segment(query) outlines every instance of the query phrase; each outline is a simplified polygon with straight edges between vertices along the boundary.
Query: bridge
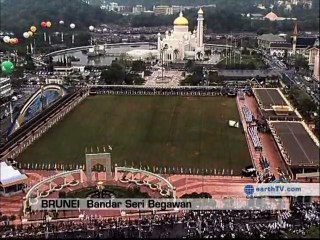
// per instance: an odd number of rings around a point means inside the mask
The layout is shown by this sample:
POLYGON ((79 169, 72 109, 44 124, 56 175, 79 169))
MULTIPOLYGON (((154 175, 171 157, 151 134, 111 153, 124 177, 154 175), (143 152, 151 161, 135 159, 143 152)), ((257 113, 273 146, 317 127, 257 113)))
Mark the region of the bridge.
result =
MULTIPOLYGON (((87 50, 94 47, 94 45, 89 45, 85 46, 75 47, 72 48, 64 49, 52 52, 45 55, 45 57, 48 56, 53 56, 70 52, 85 50, 87 50)), ((156 43, 144 42, 137 42, 133 43, 122 43, 106 44, 102 44, 106 47, 112 47, 129 46, 138 46, 145 45, 156 46, 156 43)))

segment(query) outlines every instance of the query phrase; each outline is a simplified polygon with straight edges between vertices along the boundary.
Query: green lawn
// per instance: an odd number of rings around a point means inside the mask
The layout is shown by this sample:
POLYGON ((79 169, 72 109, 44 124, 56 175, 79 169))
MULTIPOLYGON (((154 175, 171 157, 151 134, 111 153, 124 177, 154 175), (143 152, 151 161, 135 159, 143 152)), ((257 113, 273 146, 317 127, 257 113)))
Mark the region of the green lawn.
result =
POLYGON ((230 128, 227 123, 229 119, 238 120, 239 116, 235 99, 223 97, 192 97, 160 96, 103 96, 89 97, 59 123, 52 128, 17 158, 22 162, 46 163, 85 164, 85 149, 98 146, 101 150, 103 145, 108 149, 108 145, 112 145, 112 162, 122 166, 126 161, 127 166, 131 166, 132 161, 136 167, 141 162, 144 166, 155 166, 221 169, 234 169, 234 174, 238 173, 246 165, 250 164, 250 157, 242 129, 230 128))

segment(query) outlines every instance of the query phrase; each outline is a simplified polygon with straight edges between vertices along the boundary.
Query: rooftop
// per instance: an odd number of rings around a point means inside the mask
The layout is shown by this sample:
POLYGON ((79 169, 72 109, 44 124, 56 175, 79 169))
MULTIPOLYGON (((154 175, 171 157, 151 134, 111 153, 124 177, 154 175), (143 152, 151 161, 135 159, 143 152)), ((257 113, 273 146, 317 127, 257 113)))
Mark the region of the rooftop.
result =
POLYGON ((316 142, 312 139, 305 126, 300 122, 272 122, 277 134, 280 138, 282 144, 284 148, 288 154, 291 161, 291 166, 314 166, 319 165, 320 161, 319 160, 319 147, 316 142))
POLYGON ((5 162, 1 162, 0 165, 0 185, 5 186, 11 185, 19 181, 28 179, 26 175, 21 173, 18 169, 16 169, 10 165, 9 165, 5 162))
POLYGON ((285 39, 277 35, 271 34, 264 34, 262 35, 257 37, 257 39, 262 41, 277 42, 283 42, 284 40, 285 39))
POLYGON ((270 48, 291 48, 291 44, 287 42, 274 42, 270 43, 270 48))

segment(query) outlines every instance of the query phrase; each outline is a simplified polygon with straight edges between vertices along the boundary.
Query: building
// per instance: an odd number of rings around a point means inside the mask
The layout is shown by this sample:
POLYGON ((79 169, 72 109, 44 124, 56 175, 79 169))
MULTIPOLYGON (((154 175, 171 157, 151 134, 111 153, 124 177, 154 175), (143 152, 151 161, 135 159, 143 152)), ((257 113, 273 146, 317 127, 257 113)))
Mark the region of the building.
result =
POLYGON ((124 15, 128 15, 132 13, 133 9, 131 6, 130 6, 124 5, 126 6, 118 6, 118 13, 120 13, 124 15))
POLYGON ((274 12, 272 12, 272 11, 268 13, 264 18, 264 19, 268 19, 270 21, 279 21, 288 20, 295 21, 298 19, 294 18, 286 18, 277 16, 274 12))
POLYGON ((176 6, 172 6, 173 12, 173 14, 177 14, 184 9, 183 7, 175 5, 176 6))
POLYGON ((10 78, 0 78, 0 98, 7 97, 11 95, 12 93, 11 82, 10 78))
POLYGON ((279 18, 278 17, 275 13, 271 11, 271 12, 268 13, 264 18, 269 20, 271 21, 275 21, 279 18))
POLYGON ((314 36, 299 36, 298 27, 297 23, 295 23, 294 30, 291 38, 292 48, 292 53, 293 55, 298 54, 300 54, 309 59, 309 54, 313 52, 307 51, 311 48, 315 46, 319 46, 319 35, 318 37, 314 36))
POLYGON ((159 59, 165 62, 174 62, 181 61, 187 59, 202 60, 204 55, 203 30, 203 21, 204 21, 202 8, 198 11, 197 26, 197 30, 192 32, 189 31, 189 23, 187 19, 183 15, 181 11, 180 14, 174 21, 174 27, 173 31, 166 31, 165 35, 161 40, 161 35, 162 34, 158 33, 158 59, 159 59))
POLYGON ((257 37, 257 40, 259 48, 264 49, 268 49, 270 48, 270 44, 273 43, 285 42, 285 39, 277 35, 271 34, 264 34, 262 35, 257 37))
POLYGON ((286 42, 271 42, 269 46, 269 49, 270 55, 280 57, 278 58, 283 58, 291 54, 292 50, 292 47, 290 43, 286 42))
POLYGON ((264 16, 262 14, 258 13, 250 13, 252 14, 248 13, 247 16, 249 18, 252 20, 263 20, 264 18, 264 16))
POLYGON ((63 80, 60 78, 46 78, 45 80, 45 84, 57 84, 62 85, 63 84, 63 80))
POLYGON ((132 12, 134 14, 140 14, 144 12, 145 12, 146 8, 144 7, 142 6, 144 5, 137 5, 133 7, 132 12))
POLYGON ((153 7, 153 11, 155 15, 173 15, 173 8, 172 6, 158 5, 160 6, 155 6, 153 7))
POLYGON ((118 12, 118 6, 119 8, 118 3, 112 2, 111 2, 108 6, 108 10, 111 11, 118 12))
POLYGON ((78 72, 83 73, 85 69, 85 66, 73 66, 69 67, 61 66, 62 67, 55 66, 54 69, 54 73, 57 75, 64 75, 66 76, 74 72, 78 72))
POLYGON ((312 70, 313 70, 315 64, 315 60, 317 53, 318 55, 319 50, 319 46, 320 45, 316 46, 317 45, 313 46, 306 50, 306 51, 308 54, 308 61, 309 69, 312 70))
POLYGON ((19 192, 25 188, 27 181, 28 177, 19 170, 8 163, 4 161, 0 163, 0 195, 10 195, 10 194, 19 192))

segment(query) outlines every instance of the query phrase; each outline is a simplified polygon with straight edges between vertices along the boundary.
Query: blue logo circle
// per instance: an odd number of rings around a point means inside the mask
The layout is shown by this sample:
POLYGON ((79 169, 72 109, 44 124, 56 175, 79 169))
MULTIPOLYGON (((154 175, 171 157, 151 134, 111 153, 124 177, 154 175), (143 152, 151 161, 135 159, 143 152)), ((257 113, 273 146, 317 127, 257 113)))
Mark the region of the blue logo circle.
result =
POLYGON ((247 185, 244 187, 244 191, 246 195, 252 195, 254 193, 254 189, 253 185, 247 185))

